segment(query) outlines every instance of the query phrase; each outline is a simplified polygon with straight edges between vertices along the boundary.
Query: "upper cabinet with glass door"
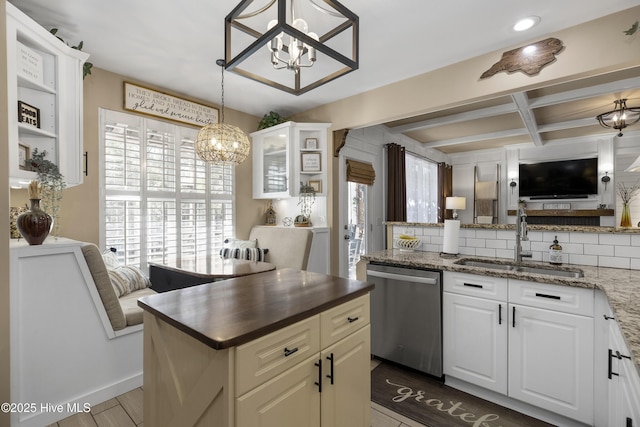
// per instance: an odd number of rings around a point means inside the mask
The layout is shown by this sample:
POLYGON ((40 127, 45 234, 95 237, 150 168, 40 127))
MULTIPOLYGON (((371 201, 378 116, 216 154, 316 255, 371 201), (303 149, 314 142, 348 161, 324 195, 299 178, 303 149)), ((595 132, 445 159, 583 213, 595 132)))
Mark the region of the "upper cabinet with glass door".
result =
POLYGON ((9 177, 11 187, 25 187, 30 180, 36 179, 36 173, 24 169, 24 162, 36 149, 40 152, 47 151, 46 158, 57 164, 69 187, 82 183, 83 157, 82 130, 83 80, 82 68, 89 55, 68 46, 11 4, 6 2, 7 52, 7 91, 9 118, 9 177))
POLYGON ((302 186, 314 188, 317 195, 324 195, 326 190, 327 142, 327 130, 330 124, 322 123, 296 123, 291 121, 279 125, 258 131, 251 134, 253 142, 253 198, 258 199, 272 199, 293 197, 298 195, 302 186))

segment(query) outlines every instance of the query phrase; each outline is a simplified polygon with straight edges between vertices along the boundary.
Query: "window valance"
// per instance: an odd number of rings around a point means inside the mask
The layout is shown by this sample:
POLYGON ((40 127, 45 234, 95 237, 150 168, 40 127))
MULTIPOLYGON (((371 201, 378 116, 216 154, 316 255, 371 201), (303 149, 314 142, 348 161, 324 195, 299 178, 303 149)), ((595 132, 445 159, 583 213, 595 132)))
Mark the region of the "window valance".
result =
POLYGON ((353 160, 346 160, 347 168, 346 173, 347 177, 347 181, 349 181, 367 185, 373 185, 375 178, 375 172, 373 167, 371 164, 357 161, 353 160))

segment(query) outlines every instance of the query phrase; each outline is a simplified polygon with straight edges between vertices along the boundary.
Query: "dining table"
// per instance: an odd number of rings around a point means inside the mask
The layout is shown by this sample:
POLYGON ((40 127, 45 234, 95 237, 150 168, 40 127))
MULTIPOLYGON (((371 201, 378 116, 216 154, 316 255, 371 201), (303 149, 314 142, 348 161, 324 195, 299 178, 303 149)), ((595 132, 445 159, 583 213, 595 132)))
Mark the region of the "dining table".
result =
POLYGON ((186 259, 179 259, 170 264, 149 262, 149 276, 151 283, 151 288, 157 292, 164 292, 217 281, 275 270, 276 266, 271 263, 233 258, 223 259, 218 254, 186 259))

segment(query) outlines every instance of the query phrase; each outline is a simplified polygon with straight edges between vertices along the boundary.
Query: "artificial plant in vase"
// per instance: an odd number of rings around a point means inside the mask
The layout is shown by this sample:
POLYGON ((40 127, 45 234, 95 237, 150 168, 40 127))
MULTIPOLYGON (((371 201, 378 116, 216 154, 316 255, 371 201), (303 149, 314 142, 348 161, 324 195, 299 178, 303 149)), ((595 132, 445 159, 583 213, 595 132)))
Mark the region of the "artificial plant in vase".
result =
POLYGON ((621 227, 631 227, 632 225, 631 221, 630 206, 631 201, 635 198, 640 188, 639 180, 631 186, 627 186, 624 182, 619 182, 617 186, 617 191, 622 201, 621 227))
POLYGON ((312 211, 312 207, 315 202, 315 192, 314 188, 308 185, 301 183, 299 195, 298 205, 300 209, 301 214, 296 217, 294 225, 298 227, 304 227, 311 226, 310 216, 312 211))
POLYGON ((66 183, 56 164, 45 158, 47 153, 46 150, 41 152, 36 148, 33 152, 30 159, 25 160, 26 169, 37 173, 38 179, 41 186, 41 209, 50 214, 54 221, 52 233, 54 236, 58 236, 59 228, 60 202, 62 198, 62 192, 66 187, 66 183))

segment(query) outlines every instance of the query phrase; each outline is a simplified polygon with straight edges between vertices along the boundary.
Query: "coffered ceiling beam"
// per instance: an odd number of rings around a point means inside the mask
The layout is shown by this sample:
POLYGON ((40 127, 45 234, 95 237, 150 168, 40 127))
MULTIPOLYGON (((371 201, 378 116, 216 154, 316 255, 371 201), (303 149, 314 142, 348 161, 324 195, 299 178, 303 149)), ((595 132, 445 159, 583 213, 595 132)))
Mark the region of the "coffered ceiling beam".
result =
POLYGON ((540 125, 537 132, 542 133, 570 129, 593 126, 597 124, 597 121, 593 118, 585 118, 581 119, 572 120, 544 125, 540 125))
POLYGON ((518 109, 520 116, 524 123, 526 128, 530 135, 530 137, 535 146, 542 146, 543 143, 539 133, 537 123, 533 114, 529 106, 529 98, 524 92, 511 94, 511 96, 518 109))
MULTIPOLYGON (((562 92, 550 95, 543 96, 534 99, 529 102, 529 108, 534 109, 568 102, 590 98, 597 96, 605 95, 627 90, 640 88, 640 77, 636 77, 589 87, 562 92)), ((613 103, 613 97, 611 102, 613 103)))
POLYGON ((446 116, 430 119, 389 128, 389 131, 394 134, 398 134, 434 127, 458 123, 483 118, 498 116, 518 111, 515 105, 508 103, 510 104, 505 104, 446 116))
POLYGON ((463 137, 426 143, 425 146, 431 148, 441 147, 476 142, 481 141, 514 137, 525 135, 529 135, 528 129, 521 128, 519 129, 515 129, 490 133, 474 135, 463 137))

